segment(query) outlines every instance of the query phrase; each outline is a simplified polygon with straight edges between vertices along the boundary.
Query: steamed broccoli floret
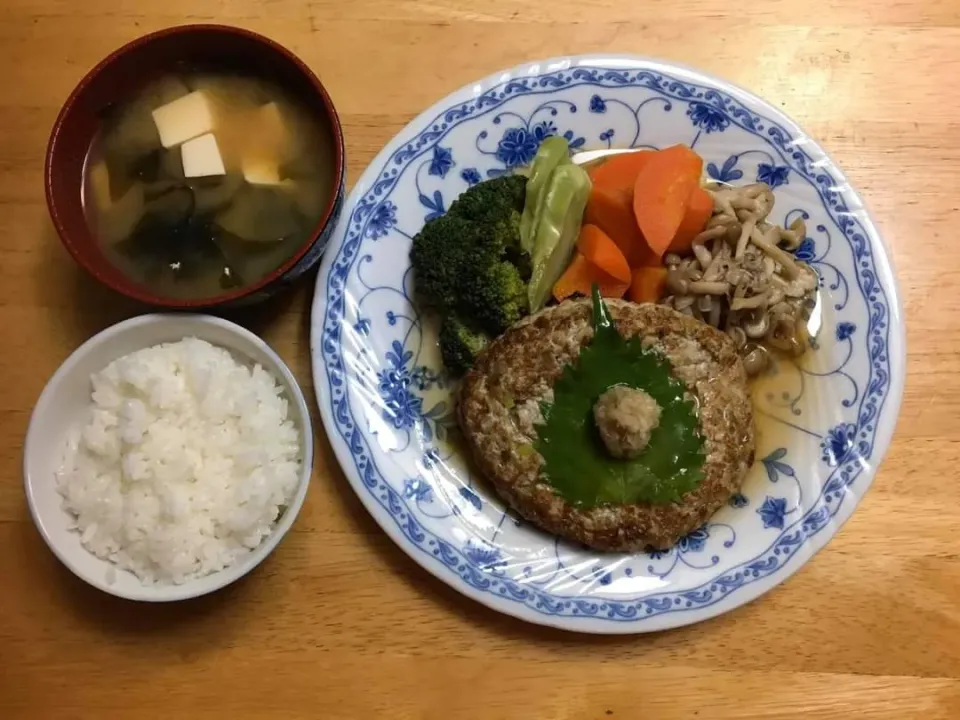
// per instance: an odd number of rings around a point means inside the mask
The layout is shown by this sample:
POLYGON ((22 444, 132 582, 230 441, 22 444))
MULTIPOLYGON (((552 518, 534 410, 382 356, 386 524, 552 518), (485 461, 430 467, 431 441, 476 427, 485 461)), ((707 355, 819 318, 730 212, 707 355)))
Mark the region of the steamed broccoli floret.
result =
POLYGON ((518 214, 522 212, 525 198, 526 178, 518 175, 508 175, 474 185, 454 201, 448 213, 479 222, 495 222, 511 215, 510 210, 518 214))
POLYGON ((465 317, 471 318, 474 324, 493 335, 498 335, 522 317, 527 314, 528 304, 527 284, 517 267, 507 261, 499 261, 466 280, 461 290, 458 311, 465 317))
MULTIPOLYGON (((413 240, 411 255, 418 298, 447 318, 454 316, 459 327, 474 328, 478 338, 497 336, 528 312, 527 285, 530 275, 530 258, 520 247, 519 220, 523 203, 526 179, 519 176, 505 176, 473 186, 456 200, 445 215, 430 221, 413 240)), ((466 350, 449 353, 453 361, 448 362, 446 351, 444 358, 449 369, 457 373, 470 366, 460 359, 467 356, 466 350)), ((444 323, 446 335, 460 335, 460 329, 455 333, 444 323)), ((466 348, 482 347, 485 340, 479 344, 475 342, 467 343, 466 348)), ((471 359, 479 350, 470 351, 471 359)))
POLYGON ((485 346, 489 340, 488 336, 480 332, 473 331, 460 321, 456 316, 450 315, 443 320, 439 335, 439 345, 443 362, 446 368, 455 375, 461 375, 472 367, 475 357, 485 346))
POLYGON ((440 310, 453 307, 457 304, 465 267, 482 262, 476 258, 483 255, 484 248, 474 223, 448 213, 427 223, 414 238, 410 255, 415 277, 417 296, 426 304, 440 310))
POLYGON ((525 314, 528 305, 526 283, 522 273, 529 272, 529 261, 519 266, 511 262, 507 246, 517 233, 516 227, 506 228, 502 225, 480 225, 449 214, 428 224, 414 240, 411 256, 415 275, 417 293, 422 300, 444 314, 455 312, 472 324, 493 335, 499 334, 525 314))

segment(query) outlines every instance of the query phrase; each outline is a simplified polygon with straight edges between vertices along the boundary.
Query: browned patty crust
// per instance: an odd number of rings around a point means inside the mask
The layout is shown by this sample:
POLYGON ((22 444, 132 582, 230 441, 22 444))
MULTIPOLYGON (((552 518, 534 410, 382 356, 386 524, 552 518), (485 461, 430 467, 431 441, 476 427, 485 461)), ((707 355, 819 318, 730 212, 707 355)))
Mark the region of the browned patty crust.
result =
POLYGON ((540 401, 552 399, 552 388, 565 366, 574 362, 593 335, 591 303, 582 299, 553 306, 523 320, 488 345, 462 383, 459 401, 459 421, 476 465, 500 494, 522 517, 548 531, 603 551, 636 551, 648 546, 665 550, 716 512, 739 488, 753 460, 755 444, 752 409, 744 368, 732 340, 724 333, 664 306, 610 300, 606 301, 619 333, 625 337, 637 336, 666 357, 696 403, 705 453, 702 482, 678 503, 610 505, 579 510, 557 494, 541 476, 542 456, 532 449, 540 401))

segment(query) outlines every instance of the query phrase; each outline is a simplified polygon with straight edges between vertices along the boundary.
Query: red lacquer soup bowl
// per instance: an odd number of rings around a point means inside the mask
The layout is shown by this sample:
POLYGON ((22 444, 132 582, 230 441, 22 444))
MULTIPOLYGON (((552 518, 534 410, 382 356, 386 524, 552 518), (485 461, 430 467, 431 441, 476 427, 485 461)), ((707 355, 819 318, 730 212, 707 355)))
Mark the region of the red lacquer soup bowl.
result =
POLYGON ((190 25, 166 29, 137 39, 109 55, 86 75, 70 95, 57 117, 48 145, 45 167, 46 197, 52 220, 65 246, 78 263, 102 283, 127 296, 157 306, 174 309, 243 305, 261 301, 290 285, 317 263, 336 224, 343 199, 345 172, 344 146, 340 122, 332 100, 316 75, 295 55, 270 39, 242 29, 216 25, 190 25), (300 103, 328 136, 331 190, 316 224, 302 244, 292 249, 289 257, 274 270, 252 284, 199 299, 183 299, 161 296, 123 273, 104 255, 85 218, 82 197, 84 161, 106 110, 130 97, 151 81, 182 68, 198 67, 259 78, 275 84, 300 103))

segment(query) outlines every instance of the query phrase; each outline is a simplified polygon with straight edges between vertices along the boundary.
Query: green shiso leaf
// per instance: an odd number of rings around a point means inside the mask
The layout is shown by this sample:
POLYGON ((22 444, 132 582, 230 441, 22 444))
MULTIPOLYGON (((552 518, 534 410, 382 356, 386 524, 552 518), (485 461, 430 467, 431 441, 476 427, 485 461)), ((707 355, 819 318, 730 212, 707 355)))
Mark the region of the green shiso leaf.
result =
POLYGON ((562 498, 579 508, 638 503, 663 504, 680 500, 684 494, 696 488, 702 478, 703 445, 693 404, 684 398, 685 385, 673 375, 669 362, 653 350, 644 349, 639 338, 624 339, 617 331, 595 286, 593 296, 595 334, 591 342, 583 348, 576 362, 567 366, 555 385, 553 402, 541 404, 545 423, 539 426, 535 447, 544 459, 542 476, 562 498), (661 418, 646 447, 638 457, 629 460, 615 459, 609 455, 601 439, 593 417, 593 405, 605 391, 617 384, 642 389, 661 406, 661 418))

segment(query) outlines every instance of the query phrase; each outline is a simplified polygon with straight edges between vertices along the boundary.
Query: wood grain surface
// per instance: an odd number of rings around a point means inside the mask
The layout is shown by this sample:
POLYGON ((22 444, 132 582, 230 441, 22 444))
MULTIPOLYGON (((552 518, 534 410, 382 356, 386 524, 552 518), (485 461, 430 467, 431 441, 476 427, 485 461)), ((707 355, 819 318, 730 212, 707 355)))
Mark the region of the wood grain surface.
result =
MULTIPOLYGON (((683 718, 947 719, 960 717, 960 295, 960 216, 960 2, 956 0, 769 0, 745 4, 716 0, 300 0, 4 0, 0 5, 0 436, 0 719, 270 718, 532 719, 683 718), (261 569, 234 587, 198 601, 158 607, 120 602, 78 582, 48 551, 29 519, 22 489, 21 447, 29 415, 43 385, 68 354, 94 332, 143 310, 88 280, 63 251, 48 218, 40 183, 45 142, 57 109, 84 72, 115 47, 151 30, 197 20, 234 24, 267 34, 297 52, 326 82, 344 121, 351 183, 387 140, 423 108, 462 84, 512 64, 539 57, 590 51, 634 52, 678 60, 734 80, 782 108, 825 145, 863 194, 893 252, 908 323, 909 375, 898 431, 872 489, 841 533, 790 581, 744 608, 696 626, 651 636, 583 637, 527 625, 467 601, 414 564, 376 527, 348 486, 322 436, 310 495, 293 531, 261 569)), ((307 329, 311 280, 293 293, 236 318, 274 344, 311 394, 307 329)))

